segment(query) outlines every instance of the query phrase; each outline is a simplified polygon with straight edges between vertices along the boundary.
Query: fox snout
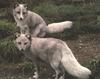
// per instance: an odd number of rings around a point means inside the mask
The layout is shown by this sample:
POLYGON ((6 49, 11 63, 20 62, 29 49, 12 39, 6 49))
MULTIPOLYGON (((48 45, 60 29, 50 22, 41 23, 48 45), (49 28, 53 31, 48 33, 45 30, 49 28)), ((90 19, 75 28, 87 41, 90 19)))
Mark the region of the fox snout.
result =
POLYGON ((21 51, 24 51, 24 49, 21 49, 21 51))
POLYGON ((22 16, 21 15, 19 19, 22 20, 25 18, 22 16))
POLYGON ((20 12, 19 19, 22 20, 24 19, 24 14, 23 16, 22 12, 20 12))
POLYGON ((19 48, 20 51, 25 51, 25 49, 23 48, 19 48))
POLYGON ((21 20, 23 20, 22 16, 20 19, 21 20))

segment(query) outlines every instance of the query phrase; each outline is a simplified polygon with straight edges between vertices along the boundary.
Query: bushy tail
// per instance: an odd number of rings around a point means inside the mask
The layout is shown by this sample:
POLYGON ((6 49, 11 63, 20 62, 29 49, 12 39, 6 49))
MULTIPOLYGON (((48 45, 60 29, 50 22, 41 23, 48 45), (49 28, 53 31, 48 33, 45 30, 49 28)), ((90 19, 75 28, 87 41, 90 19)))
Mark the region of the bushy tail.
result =
POLYGON ((63 65, 66 71, 70 74, 80 79, 88 79, 91 74, 91 72, 88 68, 84 67, 81 65, 79 63, 74 56, 72 52, 68 47, 66 44, 66 46, 67 50, 63 50, 62 53, 63 51, 63 56, 61 62, 63 65))
POLYGON ((63 21, 65 22, 54 23, 48 24, 47 29, 47 33, 56 33, 64 31, 66 29, 70 29, 72 27, 73 23, 72 21, 63 21))

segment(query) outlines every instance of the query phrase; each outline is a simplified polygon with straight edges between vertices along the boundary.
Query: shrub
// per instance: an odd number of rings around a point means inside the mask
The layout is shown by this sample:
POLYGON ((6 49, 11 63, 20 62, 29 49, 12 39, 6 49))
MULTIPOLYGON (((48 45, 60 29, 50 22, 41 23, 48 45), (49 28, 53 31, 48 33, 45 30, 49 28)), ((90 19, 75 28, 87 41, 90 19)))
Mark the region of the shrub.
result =
POLYGON ((3 61, 0 62, 7 62, 14 63, 20 61, 21 61, 21 56, 23 56, 16 48, 12 39, 11 38, 7 38, 0 41, 0 56, 3 61))
POLYGON ((16 30, 14 23, 9 22, 6 20, 2 20, 4 21, 0 20, 0 30, 5 30, 11 33, 14 33, 16 30))
POLYGON ((94 78, 95 77, 99 76, 100 72, 100 63, 99 59, 92 59, 90 62, 90 69, 92 70, 93 74, 94 78))
POLYGON ((13 23, 11 23, 5 20, 1 21, 0 19, 0 38, 1 36, 0 43, 0 58, 2 61, 0 62, 16 62, 20 60, 21 56, 19 55, 21 55, 16 48, 13 41, 15 37, 14 34, 16 33, 16 29, 13 23), (4 37, 6 38, 3 38, 4 37))

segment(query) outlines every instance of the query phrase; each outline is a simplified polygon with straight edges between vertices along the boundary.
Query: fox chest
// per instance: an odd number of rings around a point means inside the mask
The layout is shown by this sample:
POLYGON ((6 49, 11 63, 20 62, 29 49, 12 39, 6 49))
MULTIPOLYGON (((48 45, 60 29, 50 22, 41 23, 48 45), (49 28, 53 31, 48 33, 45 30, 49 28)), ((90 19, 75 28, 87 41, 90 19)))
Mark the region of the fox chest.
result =
POLYGON ((17 27, 21 29, 19 30, 23 33, 30 33, 35 30, 36 26, 35 28, 35 23, 31 23, 30 21, 17 21, 17 27))

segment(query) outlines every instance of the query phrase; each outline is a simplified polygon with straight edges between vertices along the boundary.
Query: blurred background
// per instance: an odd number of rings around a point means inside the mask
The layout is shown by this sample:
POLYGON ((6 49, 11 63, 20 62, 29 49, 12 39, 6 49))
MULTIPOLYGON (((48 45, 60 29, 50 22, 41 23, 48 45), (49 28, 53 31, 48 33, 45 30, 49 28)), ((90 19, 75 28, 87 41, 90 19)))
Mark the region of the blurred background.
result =
MULTIPOLYGON (((28 5, 28 9, 39 14, 39 15, 43 17, 47 24, 55 22, 60 22, 68 20, 74 22, 73 28, 63 31, 65 32, 55 34, 51 34, 50 37, 53 37, 64 40, 72 50, 75 55, 75 56, 80 63, 85 66, 89 68, 92 72, 95 77, 95 79, 100 79, 100 0, 0 0, 0 79, 31 79, 32 76, 34 71, 34 67, 31 61, 26 58, 25 58, 23 54, 17 50, 13 42, 15 38, 16 29, 16 25, 13 17, 12 12, 13 7, 16 2, 22 3, 26 3, 28 5)), ((42 63, 40 63, 40 71, 41 69, 40 75, 41 79, 46 79, 49 77, 52 79, 51 75, 54 73, 52 69, 46 65, 42 63)), ((71 79, 76 79, 71 76, 67 74, 66 76, 71 79)))

